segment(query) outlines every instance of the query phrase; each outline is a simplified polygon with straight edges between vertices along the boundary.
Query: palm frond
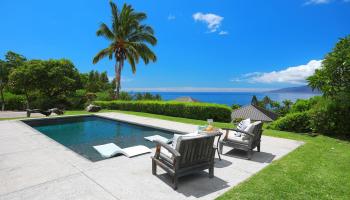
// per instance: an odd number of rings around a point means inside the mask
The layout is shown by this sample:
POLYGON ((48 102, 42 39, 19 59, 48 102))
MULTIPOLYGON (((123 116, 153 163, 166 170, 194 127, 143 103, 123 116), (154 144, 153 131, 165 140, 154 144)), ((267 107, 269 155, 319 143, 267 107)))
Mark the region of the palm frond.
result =
POLYGON ((98 53, 96 55, 93 59, 93 64, 95 64, 105 57, 108 56, 110 57, 111 53, 111 48, 109 47, 107 48, 106 48, 102 50, 98 53))
POLYGON ((136 59, 138 60, 132 52, 128 51, 126 51, 126 56, 127 60, 131 67, 133 73, 136 73, 136 59))
POLYGON ((145 42, 149 43, 153 46, 156 45, 157 41, 157 40, 154 35, 148 33, 142 32, 137 32, 136 30, 136 32, 130 35, 128 39, 128 41, 133 42, 145 42))
POLYGON ((155 54, 146 44, 142 43, 137 43, 137 42, 135 43, 130 43, 135 49, 140 56, 146 65, 147 64, 149 63, 149 61, 155 62, 157 59, 155 54))
POLYGON ((101 23, 100 27, 97 32, 96 31, 97 36, 102 36, 111 41, 112 41, 116 38, 115 37, 113 33, 105 23, 101 23))

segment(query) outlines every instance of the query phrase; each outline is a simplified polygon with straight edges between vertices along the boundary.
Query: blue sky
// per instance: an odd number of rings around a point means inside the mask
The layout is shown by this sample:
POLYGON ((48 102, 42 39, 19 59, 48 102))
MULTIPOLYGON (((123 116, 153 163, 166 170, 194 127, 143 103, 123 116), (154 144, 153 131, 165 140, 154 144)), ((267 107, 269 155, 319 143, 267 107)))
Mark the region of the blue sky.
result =
MULTIPOLYGON (((154 27, 159 43, 153 48, 158 57, 157 62, 145 66, 142 62, 138 65, 136 74, 132 74, 128 65, 123 69, 122 88, 132 90, 139 88, 147 90, 193 90, 204 91, 263 90, 267 88, 278 88, 305 84, 304 79, 319 67, 324 55, 330 51, 339 38, 350 34, 350 0, 254 0, 181 0, 171 1, 167 0, 139 1, 126 1, 131 4, 138 10, 149 14, 146 23, 154 27)), ((109 43, 102 38, 95 37, 100 22, 110 23, 110 8, 107 0, 69 0, 52 1, 36 0, 26 1, 0 0, 0 55, 10 50, 20 53, 31 59, 67 58, 71 60, 80 71, 87 72, 91 70, 108 71, 109 76, 114 76, 114 62, 107 59, 95 65, 92 64, 92 57, 109 43)), ((125 1, 119 1, 117 3, 120 7, 125 1)))

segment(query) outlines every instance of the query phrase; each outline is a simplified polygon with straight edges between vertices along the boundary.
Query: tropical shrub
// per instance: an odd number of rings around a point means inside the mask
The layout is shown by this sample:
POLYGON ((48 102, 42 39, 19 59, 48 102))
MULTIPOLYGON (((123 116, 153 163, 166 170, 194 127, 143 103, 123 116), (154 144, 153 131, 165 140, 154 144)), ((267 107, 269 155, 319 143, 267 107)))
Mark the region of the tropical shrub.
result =
POLYGON ((272 129, 285 131, 300 132, 304 133, 307 132, 311 132, 310 119, 310 113, 308 112, 299 112, 295 113, 291 113, 286 115, 287 116, 282 117, 268 125, 268 128, 272 129))
POLYGON ((236 104, 232 104, 231 109, 234 110, 239 109, 241 106, 242 105, 236 104))
POLYGON ((26 98, 22 95, 18 95, 7 92, 4 93, 5 105, 5 109, 8 110, 24 110, 26 107, 26 98))
POLYGON ((150 113, 164 115, 202 120, 213 119, 220 122, 230 122, 231 118, 231 111, 230 107, 224 105, 204 103, 190 103, 167 101, 121 101, 117 100, 115 101, 95 101, 94 103, 100 106, 104 109, 121 110, 133 111, 150 113))
POLYGON ((129 101, 133 100, 133 96, 127 92, 123 91, 121 93, 120 91, 119 100, 122 100, 129 101))
POLYGON ((95 93, 96 95, 96 100, 99 101, 109 101, 113 99, 113 94, 109 91, 105 91, 103 92, 99 92, 95 93))
POLYGON ((87 93, 86 90, 80 89, 81 90, 76 90, 76 92, 72 95, 66 98, 68 103, 66 109, 84 109, 86 105, 87 101, 86 94, 87 93))
POLYGON ((310 110, 311 115, 310 122, 312 129, 316 132, 332 136, 341 136, 350 137, 350 122, 349 124, 350 116, 350 99, 349 94, 345 95, 340 95, 343 96, 337 99, 323 98, 310 110))
POLYGON ((316 96, 309 99, 299 99, 291 106, 290 113, 301 112, 307 111, 309 110, 316 104, 320 101, 322 97, 320 96, 316 96))
POLYGON ((134 94, 133 99, 136 100, 162 100, 161 96, 158 94, 156 94, 154 95, 148 92, 144 92, 146 93, 138 93, 134 94))

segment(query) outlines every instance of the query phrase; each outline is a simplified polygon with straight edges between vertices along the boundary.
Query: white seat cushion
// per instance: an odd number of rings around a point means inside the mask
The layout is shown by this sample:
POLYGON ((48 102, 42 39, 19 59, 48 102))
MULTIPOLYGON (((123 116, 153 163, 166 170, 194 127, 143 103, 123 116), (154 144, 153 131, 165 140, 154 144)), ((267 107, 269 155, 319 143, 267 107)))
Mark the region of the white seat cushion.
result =
POLYGON ((235 136, 233 132, 229 132, 227 139, 229 140, 233 140, 244 143, 248 143, 249 140, 248 140, 243 137, 239 137, 235 136))

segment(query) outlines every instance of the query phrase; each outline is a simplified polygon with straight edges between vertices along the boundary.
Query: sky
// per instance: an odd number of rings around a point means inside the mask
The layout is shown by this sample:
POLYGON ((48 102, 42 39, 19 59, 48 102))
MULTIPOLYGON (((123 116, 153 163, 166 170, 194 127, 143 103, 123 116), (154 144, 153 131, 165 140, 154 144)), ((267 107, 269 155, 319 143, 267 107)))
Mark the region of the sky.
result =
MULTIPOLYGON (((122 74, 122 86, 123 90, 168 91, 256 91, 277 88, 306 85, 305 79, 321 66, 322 60, 340 38, 350 34, 350 0, 200 0, 154 0, 150 1, 140 0, 115 1, 120 8, 125 3, 131 4, 136 10, 147 14, 148 19, 144 22, 154 28, 158 43, 152 48, 157 56, 157 62, 145 65, 141 61, 137 66, 137 72, 133 74, 128 64, 125 65, 122 74)), ((92 59, 97 52, 108 46, 108 41, 95 35, 101 21, 110 24, 111 20, 111 13, 108 0, 68 0, 52 1, 36 0, 26 1, 0 0, 0 59, 9 50, 17 52, 31 59, 70 59, 81 72, 89 72, 90 70, 107 71, 109 76, 113 78, 115 61, 105 59, 96 65, 92 64, 92 59)))

